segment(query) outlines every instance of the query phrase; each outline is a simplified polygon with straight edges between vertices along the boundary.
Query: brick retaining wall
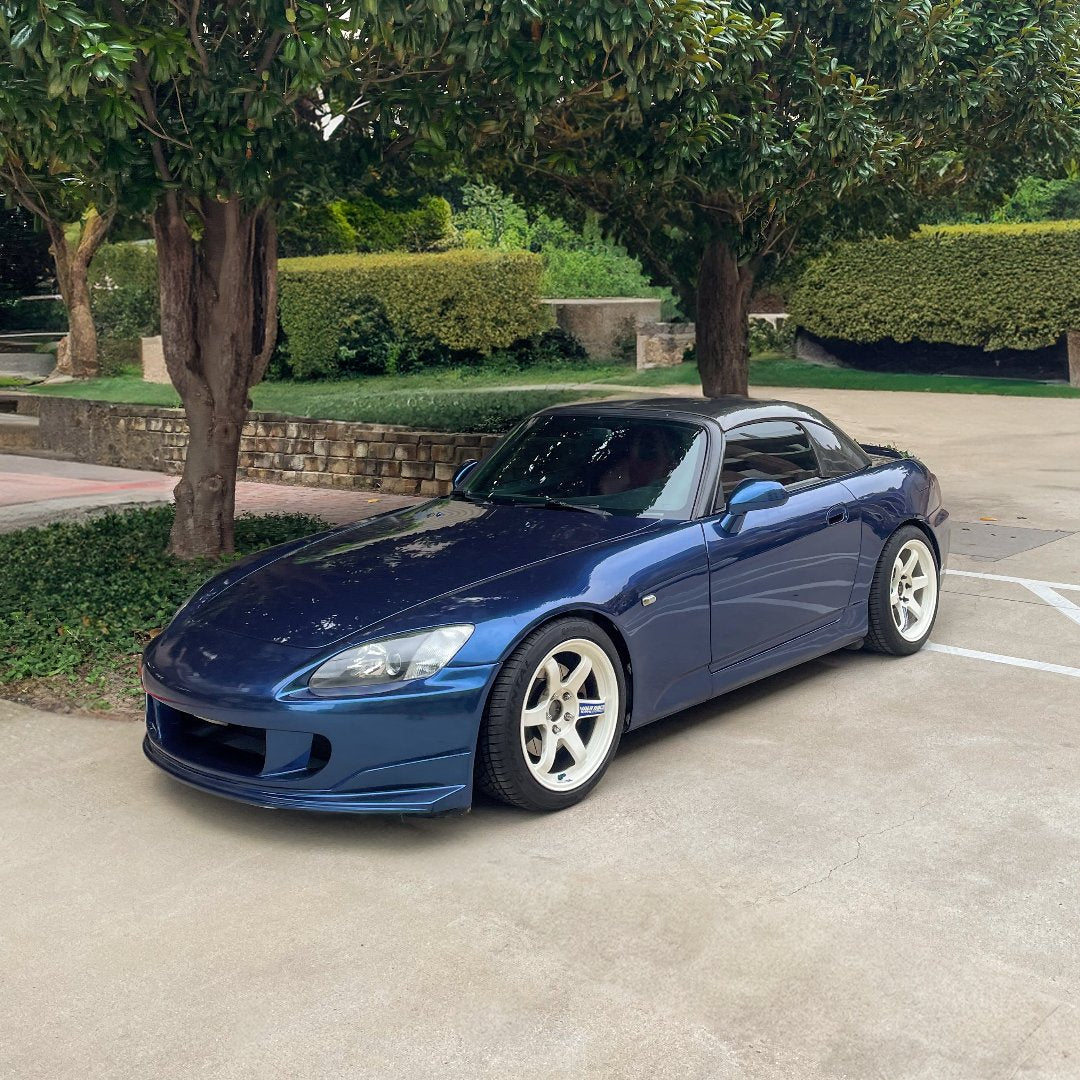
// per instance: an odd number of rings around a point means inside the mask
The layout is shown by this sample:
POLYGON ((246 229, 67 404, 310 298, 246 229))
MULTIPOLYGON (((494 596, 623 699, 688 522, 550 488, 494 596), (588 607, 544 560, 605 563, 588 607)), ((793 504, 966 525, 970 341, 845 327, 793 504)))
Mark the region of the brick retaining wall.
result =
MULTIPOLYGON (((437 495, 450 491, 453 474, 463 461, 485 456, 499 437, 485 434, 454 434, 420 431, 395 426, 309 419, 274 413, 252 412, 243 428, 237 477, 327 487, 373 489, 396 494, 437 495)), ((182 470, 189 432, 182 410, 39 396, 33 402, 39 418, 42 447, 63 456, 91 463, 178 473, 182 470)))

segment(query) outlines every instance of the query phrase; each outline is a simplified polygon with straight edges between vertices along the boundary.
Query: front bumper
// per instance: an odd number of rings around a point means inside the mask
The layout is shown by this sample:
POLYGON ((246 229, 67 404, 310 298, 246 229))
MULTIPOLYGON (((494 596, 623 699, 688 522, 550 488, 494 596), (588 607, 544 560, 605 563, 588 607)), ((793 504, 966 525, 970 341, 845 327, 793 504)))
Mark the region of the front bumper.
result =
POLYGON ((174 778, 207 792, 260 806, 337 812, 434 814, 467 810, 471 804, 475 745, 487 692, 497 666, 448 667, 430 679, 390 692, 343 700, 283 699, 240 702, 218 696, 211 700, 167 685, 144 670, 147 693, 145 755, 174 778))

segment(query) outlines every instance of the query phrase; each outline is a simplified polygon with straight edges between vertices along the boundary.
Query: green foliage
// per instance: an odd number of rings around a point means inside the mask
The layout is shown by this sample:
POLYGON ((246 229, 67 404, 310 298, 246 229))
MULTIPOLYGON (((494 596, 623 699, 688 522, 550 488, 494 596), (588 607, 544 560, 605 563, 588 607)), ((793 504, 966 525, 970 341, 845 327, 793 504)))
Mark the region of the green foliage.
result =
POLYGON ((541 388, 533 390, 414 390, 373 394, 365 390, 362 383, 340 384, 319 393, 309 393, 303 405, 305 415, 322 417, 347 413, 348 420, 406 426, 422 430, 449 432, 503 433, 536 411, 551 405, 603 396, 593 392, 552 390, 541 388))
POLYGON ((540 294, 550 298, 639 297, 660 297, 665 303, 663 314, 664 319, 678 318, 678 313, 671 289, 653 286, 643 271, 640 262, 603 235, 595 215, 586 218, 584 229, 579 231, 561 218, 542 213, 531 216, 512 196, 491 185, 469 183, 464 186, 462 196, 464 208, 454 219, 465 246, 503 250, 530 250, 538 252, 545 262, 540 294))
POLYGON ((0 295, 0 330, 34 332, 52 331, 63 334, 67 329, 67 316, 65 307, 60 300, 28 299, 23 300, 11 299, 6 300, 0 295))
POLYGON ((160 333, 157 257, 152 243, 120 243, 103 245, 92 261, 89 272, 92 309, 96 327, 100 337, 131 340, 160 333))
POLYGON ((1080 219, 1080 179, 1048 179, 1032 176, 1024 179, 993 217, 995 221, 1011 223, 1080 219))
POLYGON ((923 230, 905 241, 881 240, 842 244, 808 266, 789 300, 790 320, 819 336, 866 343, 886 339, 902 342, 914 340, 995 349, 1033 349, 1053 344, 1068 330, 1077 326, 1080 309, 1080 221, 1038 224, 949 226, 923 230))
POLYGON ((132 373, 141 379, 141 340, 137 338, 101 337, 98 342, 98 358, 100 375, 107 378, 132 373))
POLYGON ((282 256, 289 257, 313 256, 351 252, 356 250, 357 235, 345 211, 346 204, 341 200, 322 205, 291 207, 279 213, 279 249, 282 256))
MULTIPOLYGON (((587 390, 551 390, 542 385, 525 390, 500 388, 498 384, 534 381, 512 369, 494 378, 486 368, 472 370, 446 369, 417 376, 398 376, 380 379, 363 378, 328 382, 289 382, 261 383, 251 389, 255 409, 311 418, 393 424, 436 431, 503 431, 535 410, 564 401, 590 398, 598 395, 587 390)), ((48 396, 173 407, 180 405, 173 387, 145 382, 139 377, 131 375, 35 387, 35 392, 48 396)), ((560 382, 574 382, 573 369, 557 373, 560 382)), ((595 379, 596 365, 589 365, 588 376, 595 379)))
MULTIPOLYGON (((134 657, 156 632, 165 626, 181 603, 208 577, 223 567, 220 561, 183 562, 165 553, 174 514, 171 506, 110 514, 87 522, 63 523, 0 535, 0 562, 6 569, 0 580, 0 683, 38 677, 86 673, 88 668, 121 672, 132 690, 138 685, 134 657)), ((264 517, 240 517, 236 524, 237 557, 320 530, 326 524, 308 515, 276 515, 264 517)))
POLYGON ((778 320, 776 325, 770 320, 758 318, 750 320, 749 341, 751 355, 769 354, 794 355, 796 323, 790 318, 778 320))
POLYGON ((289 364, 298 377, 320 377, 335 372, 349 314, 360 303, 378 302, 396 336, 435 342, 449 349, 486 353, 542 330, 545 314, 537 302, 542 265, 538 256, 523 252, 456 251, 438 254, 414 255, 399 254, 336 256, 282 261, 279 268, 280 320, 288 341, 289 364))
POLYGON ((396 251, 424 252, 445 244, 452 233, 452 213, 449 203, 441 197, 426 195, 421 198, 416 207, 408 209, 383 207, 370 197, 358 197, 342 203, 344 214, 355 233, 354 250, 370 253, 396 251))

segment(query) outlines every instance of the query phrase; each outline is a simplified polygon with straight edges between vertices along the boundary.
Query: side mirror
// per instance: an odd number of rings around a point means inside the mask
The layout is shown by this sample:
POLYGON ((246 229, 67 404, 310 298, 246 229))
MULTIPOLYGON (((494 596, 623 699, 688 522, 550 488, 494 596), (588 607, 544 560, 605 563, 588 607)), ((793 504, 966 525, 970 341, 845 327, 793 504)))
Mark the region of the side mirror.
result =
POLYGON ((726 531, 734 534, 738 532, 744 516, 751 511, 778 507, 784 505, 788 500, 788 492, 781 484, 775 481, 745 480, 737 487, 728 500, 725 516, 721 522, 721 526, 726 531))
POLYGON ((478 459, 469 459, 462 464, 454 475, 453 480, 453 489, 458 489, 467 476, 479 463, 478 459))

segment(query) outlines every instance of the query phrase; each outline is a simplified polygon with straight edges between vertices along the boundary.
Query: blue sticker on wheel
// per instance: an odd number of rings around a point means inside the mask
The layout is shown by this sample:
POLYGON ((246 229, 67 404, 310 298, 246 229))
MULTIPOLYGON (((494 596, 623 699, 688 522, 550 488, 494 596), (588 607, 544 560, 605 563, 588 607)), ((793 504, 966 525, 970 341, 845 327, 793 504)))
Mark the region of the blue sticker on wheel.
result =
POLYGON ((578 701, 578 717, 581 718, 601 715, 605 712, 606 706, 605 702, 601 701, 578 701))

